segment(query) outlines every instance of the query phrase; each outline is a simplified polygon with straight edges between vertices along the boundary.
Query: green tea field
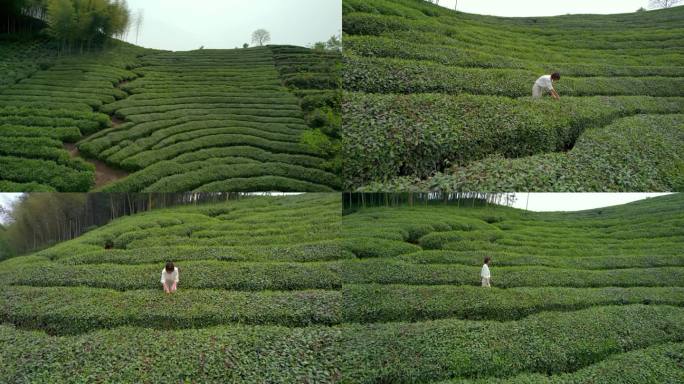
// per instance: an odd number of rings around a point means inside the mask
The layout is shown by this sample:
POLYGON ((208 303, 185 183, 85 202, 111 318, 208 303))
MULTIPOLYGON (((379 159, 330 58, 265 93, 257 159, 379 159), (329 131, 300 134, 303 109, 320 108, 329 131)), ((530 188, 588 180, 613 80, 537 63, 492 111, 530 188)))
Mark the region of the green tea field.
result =
POLYGON ((160 209, 120 219, 81 236, 31 255, 12 258, 0 263, 0 382, 63 383, 102 382, 334 382, 339 380, 338 343, 340 330, 331 326, 342 322, 342 284, 338 271, 338 260, 352 255, 342 250, 340 240, 340 194, 312 194, 287 197, 251 197, 223 203, 160 209), (179 290, 170 296, 163 293, 159 276, 166 260, 173 260, 179 269, 179 290), (111 240, 113 249, 103 248, 111 240))
POLYGON ((342 230, 345 246, 358 257, 344 261, 345 318, 350 324, 343 351, 354 350, 342 363, 346 382, 389 383, 680 383, 684 378, 684 194, 660 197, 620 206, 568 213, 534 213, 506 207, 476 208, 435 203, 410 206, 363 208, 343 217, 342 230), (492 288, 480 287, 480 270, 485 256, 491 256, 492 288))
POLYGON ((116 41, 101 52, 57 56, 49 43, 24 42, 0 43, 0 67, 12 76, 0 84, 0 191, 56 191, 67 192, 92 190, 173 192, 182 191, 332 191, 340 188, 338 150, 340 115, 339 74, 339 53, 288 46, 272 46, 243 49, 170 52, 145 49, 116 41))
POLYGON ((370 191, 405 190, 526 191, 668 191, 684 189, 684 7, 617 15, 571 15, 552 17, 503 18, 458 12, 419 0, 343 0, 344 63, 343 137, 344 179, 348 188, 370 191), (561 96, 560 102, 547 97, 537 101, 531 97, 532 85, 539 76, 558 71, 562 78, 554 86, 561 96))

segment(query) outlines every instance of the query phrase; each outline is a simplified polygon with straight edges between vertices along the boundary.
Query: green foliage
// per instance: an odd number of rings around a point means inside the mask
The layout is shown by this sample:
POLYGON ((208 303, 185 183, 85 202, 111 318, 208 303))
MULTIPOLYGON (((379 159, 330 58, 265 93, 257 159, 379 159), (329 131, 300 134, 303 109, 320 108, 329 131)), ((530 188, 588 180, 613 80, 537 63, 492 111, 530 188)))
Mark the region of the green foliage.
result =
POLYGON ((86 2, 75 0, 46 0, 48 30, 50 35, 61 42, 63 51, 70 52, 73 45, 80 44, 81 54, 86 43, 89 51, 94 40, 101 44, 105 39, 117 36, 123 36, 129 26, 130 13, 125 2, 106 0, 91 0, 86 2))
POLYGON ((50 334, 78 334, 94 330, 123 326, 152 327, 161 329, 202 328, 233 323, 248 324, 269 324, 287 326, 306 326, 316 324, 334 324, 340 322, 341 308, 341 295, 338 291, 308 290, 289 292, 239 292, 205 289, 185 289, 160 301, 159 291, 141 290, 118 292, 105 289, 60 287, 56 288, 10 287, 0 292, 0 316, 3 321, 30 328, 38 327, 50 334), (60 302, 59 308, 55 308, 54 302, 60 302))
MULTIPOLYGON (((681 136, 671 130, 649 137, 648 144, 621 156, 628 144, 590 134, 622 117, 635 114, 679 114, 682 110, 682 56, 676 51, 683 32, 677 21, 683 12, 675 8, 654 13, 592 16, 579 15, 544 18, 500 18, 455 12, 420 1, 404 0, 347 0, 343 8, 345 85, 343 155, 346 187, 368 191, 421 191, 442 189, 448 191, 507 191, 516 190, 551 191, 629 191, 680 190, 681 169, 677 141, 662 149, 664 139, 681 136), (554 86, 562 97, 559 103, 529 101, 530 89, 538 76, 559 70, 563 77, 554 86), (579 146, 596 148, 576 162, 577 151, 566 152, 579 146), (647 169, 638 176, 637 165, 647 169), (519 159, 534 154, 534 161, 519 159), (642 96, 659 97, 660 103, 642 96), (494 98, 490 96, 504 96, 518 99, 494 98), (669 108, 661 109, 660 104, 669 104, 669 108), (606 96, 618 96, 619 102, 606 96)), ((653 123, 649 118, 632 121, 634 131, 651 132, 653 123)))
MULTIPOLYGON (((675 113, 682 109, 683 98, 619 97, 564 98, 559 102, 547 100, 515 99, 487 96, 447 96, 436 94, 394 95, 380 95, 348 93, 344 101, 345 124, 343 152, 345 159, 345 180, 352 185, 362 185, 371 181, 385 181, 396 175, 407 175, 411 184, 416 177, 427 177, 452 165, 467 166, 472 162, 492 155, 513 158, 564 150, 573 146, 582 147, 584 142, 596 147, 601 142, 590 134, 596 130, 590 128, 603 126, 620 117, 640 113, 675 113)), ((651 131, 650 125, 642 122, 673 122, 663 126, 673 126, 662 134, 652 133, 657 137, 672 137, 679 121, 677 117, 656 117, 637 118, 630 120, 640 122, 634 130, 651 131)), ((499 190, 546 189, 524 181, 515 185, 516 189, 487 185, 481 185, 469 190, 499 190)), ((634 157, 643 163, 657 162, 655 146, 644 148, 644 153, 635 152, 634 157)), ((473 170, 473 174, 489 176, 493 182, 503 182, 500 173, 489 174, 473 170)), ((614 189, 613 184, 591 185, 590 190, 614 189)), ((677 158, 677 150, 668 150, 660 155, 673 160, 677 158)), ((621 190, 650 190, 646 187, 623 185, 621 190)), ((543 181, 536 167, 530 167, 529 175, 543 181)), ((506 174, 506 178, 521 178, 520 170, 506 174)), ((650 183, 663 183, 662 176, 651 176, 650 183)), ((621 160, 614 162, 631 168, 631 163, 621 160)), ((600 168, 606 163, 597 159, 594 163, 600 168)), ((577 179, 581 182, 588 177, 578 174, 577 179)), ((676 168, 669 165, 661 166, 671 171, 676 168)), ((473 187, 465 184, 461 190, 473 187)))
POLYGON ((0 381, 10 382, 19 377, 25 377, 34 382, 107 381, 122 382, 155 381, 198 381, 211 383, 272 381, 277 382, 294 382, 298 381, 329 382, 340 380, 339 356, 339 330, 323 326, 291 328, 279 326, 252 326, 236 324, 209 328, 167 331, 136 327, 123 327, 110 330, 101 330, 76 336, 54 337, 38 332, 20 330, 12 326, 0 325, 0 358, 5 363, 0 366, 0 381), (28 355, 40 355, 41 359, 21 359, 28 355))
POLYGON ((355 351, 343 357, 342 372, 348 382, 429 382, 568 383, 585 382, 608 377, 609 382, 660 382, 663 377, 678 377, 678 369, 670 366, 681 355, 676 343, 682 339, 684 248, 684 195, 674 194, 624 205, 579 212, 530 212, 499 206, 476 206, 467 202, 442 201, 442 196, 434 196, 430 202, 409 198, 380 207, 373 206, 370 194, 365 196, 369 205, 343 217, 342 232, 345 246, 357 255, 357 259, 340 260, 345 320, 351 323, 342 351, 355 351), (649 358, 647 365, 625 370, 616 361, 627 361, 649 355, 659 346, 658 356, 672 356, 660 364, 649 358), (491 257, 492 288, 481 288, 480 273, 484 257, 491 257), (368 244, 376 244, 381 252, 361 254, 354 248, 376 250, 368 244))
POLYGON ((500 384, 556 384, 585 383, 593 381, 600 377, 601 382, 609 384, 635 383, 648 383, 655 384, 663 382, 670 382, 675 383, 684 380, 684 373, 677 365, 684 351, 684 343, 664 343, 664 344, 628 352, 609 357, 600 362, 583 368, 575 372, 549 376, 541 374, 524 374, 505 379, 489 378, 485 380, 454 380, 446 383, 475 384, 493 383, 500 384))
MULTIPOLYGON (((102 110, 128 122, 114 129, 104 130, 79 143, 80 152, 98 158, 113 166, 135 172, 129 177, 107 186, 106 191, 249 191, 260 190, 297 191, 329 191, 340 188, 339 172, 332 165, 339 152, 339 144, 308 129, 298 97, 283 87, 279 66, 281 62, 296 63, 302 55, 307 61, 305 67, 326 68, 330 59, 328 53, 314 54, 308 48, 271 46, 264 48, 158 53, 141 58, 141 66, 134 70, 140 77, 121 87, 132 96, 105 105, 102 110)), ((331 111, 319 132, 327 133, 339 130, 340 114, 331 111)), ((297 76, 300 71, 297 67, 290 75, 297 76)))
MULTIPOLYGON (((684 141, 680 140, 684 118, 683 114, 671 115, 643 115, 621 119, 603 128, 594 128, 586 131, 569 152, 537 155, 515 159, 507 159, 496 156, 472 163, 465 167, 455 166, 446 173, 440 173, 422 182, 416 184, 418 189, 462 190, 486 190, 495 191, 528 189, 534 191, 629 191, 682 190, 684 186, 682 171, 684 167, 684 141)), ((382 189, 386 188, 399 189, 411 188, 412 181, 397 180, 388 185, 369 187, 382 189)))
POLYGON ((472 320, 487 320, 508 321, 521 319, 536 313, 554 311, 574 311, 597 306, 638 304, 684 306, 684 288, 679 287, 651 288, 641 287, 619 288, 614 287, 600 288, 573 288, 551 287, 517 288, 484 290, 480 287, 438 285, 434 286, 394 285, 371 284, 367 285, 353 285, 344 286, 344 307, 346 320, 352 322, 369 323, 373 322, 418 321, 446 318, 456 318, 472 320))
MULTIPOLYGON (((0 135, 4 144, 0 152, 8 166, 0 177, 6 187, 5 191, 21 189, 25 186, 27 191, 36 189, 36 185, 40 184, 39 190, 55 190, 63 192, 77 192, 88 191, 94 184, 94 168, 80 159, 70 159, 69 153, 62 149, 62 142, 76 142, 84 135, 89 135, 111 126, 110 116, 92 110, 104 104, 126 96, 124 92, 114 87, 115 83, 136 76, 125 69, 131 59, 144 50, 119 43, 107 51, 79 57, 63 57, 58 60, 54 58, 54 50, 47 46, 26 42, 21 43, 31 51, 39 46, 50 65, 44 66, 26 79, 0 90, 0 135)), ((4 63, 6 59, 2 57, 0 63, 4 63)))
POLYGON ((353 351, 345 360, 341 368, 346 380, 353 382, 383 382, 406 383, 424 380, 434 381, 458 378, 510 377, 521 373, 548 375, 573 372, 618 354, 680 340, 683 331, 684 308, 669 306, 626 305, 590 308, 569 313, 548 312, 509 322, 449 320, 443 320, 412 323, 403 322, 378 324, 371 327, 350 326, 344 336, 343 351, 353 351), (393 364, 382 364, 390 360, 393 364))

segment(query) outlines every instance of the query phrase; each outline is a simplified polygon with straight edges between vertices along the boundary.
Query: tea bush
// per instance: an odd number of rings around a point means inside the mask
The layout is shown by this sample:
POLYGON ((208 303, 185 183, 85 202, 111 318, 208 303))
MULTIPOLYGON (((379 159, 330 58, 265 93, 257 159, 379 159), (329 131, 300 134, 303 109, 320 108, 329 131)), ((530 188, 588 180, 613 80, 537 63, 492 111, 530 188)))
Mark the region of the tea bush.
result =
MULTIPOLYGON (((560 151, 573 147, 581 147, 583 140, 594 145, 597 141, 590 135, 592 127, 607 125, 621 117, 642 113, 671 114, 681 110, 684 103, 684 98, 618 97, 564 98, 562 104, 549 100, 515 99, 489 96, 447 96, 436 94, 390 95, 349 94, 344 103, 345 122, 344 153, 347 159, 345 163, 345 181, 360 185, 375 181, 390 181, 395 175, 410 174, 407 181, 411 184, 416 177, 425 178, 452 165, 462 166, 467 169, 475 161, 495 155, 509 159, 560 151), (387 124, 392 124, 392 129, 386 129, 387 124)), ((679 121, 676 115, 668 117, 646 117, 630 120, 639 122, 634 129, 651 131, 649 121, 671 121, 672 131, 676 131, 679 121)), ((481 186, 472 190, 508 190, 545 189, 522 182, 513 189, 502 187, 481 186)), ((657 161, 651 153, 635 153, 634 157, 645 163, 657 161)), ((678 155, 677 149, 660 154, 676 162, 678 155)), ((542 180, 538 167, 529 167, 531 174, 542 180)), ((521 171, 508 173, 507 178, 521 178, 521 171)), ((662 177, 649 177, 651 183, 663 183, 662 177)), ((662 165, 676 175, 676 166, 662 165)), ((492 173, 491 179, 499 181, 501 175, 492 173)), ((673 134, 651 134, 666 138, 673 134)), ((622 186, 623 189, 641 190, 635 187, 622 186)), ((490 175, 479 170, 472 173, 490 175)), ((582 175, 577 175, 578 182, 582 183, 582 175)), ((609 184, 603 188, 609 189, 616 188, 609 184)), ((632 165, 623 161, 615 162, 619 164, 632 165)), ((600 167, 605 161, 595 161, 600 167)), ((369 186, 374 190, 383 187, 369 186)))
MULTIPOLYGON (((39 183, 44 186, 39 190, 54 190, 64 192, 82 192, 90 190, 95 182, 94 168, 80 159, 70 159, 69 153, 61 147, 64 142, 76 142, 83 137, 111 126, 110 116, 95 111, 103 105, 125 97, 126 93, 114 87, 118 82, 134 78, 135 74, 125 69, 143 49, 120 42, 115 43, 108 50, 81 56, 57 56, 55 47, 49 43, 40 43, 35 39, 26 38, 9 47, 24 47, 27 51, 17 55, 0 55, 0 67, 23 55, 26 73, 0 87, 0 135, 4 144, 0 154, 3 158, 3 168, 0 178, 8 189, 17 190, 9 185, 17 186, 26 184, 32 190, 31 184, 39 183), (27 58, 40 52, 42 61, 28 62, 27 58)), ((4 41, 0 41, 0 52, 7 50, 8 46, 4 41)))
MULTIPOLYGON (((342 144, 345 188, 367 191, 423 191, 428 190, 477 191, 669 191, 681 189, 682 168, 679 164, 678 140, 665 149, 659 141, 682 136, 671 130, 617 160, 602 146, 603 141, 588 132, 605 128, 620 118, 637 114, 681 114, 684 57, 680 51, 682 10, 676 8, 644 13, 613 15, 575 15, 552 17, 502 18, 456 12, 424 2, 408 0, 347 0, 343 7, 344 54, 343 99, 344 122, 342 144), (530 99, 532 85, 539 76, 557 71, 563 76, 555 86, 562 97, 559 102, 530 99), (566 160, 573 157, 572 149, 580 145, 602 147, 578 163, 566 160), (638 175, 631 175, 635 163, 649 169, 638 175), (529 162, 525 157, 539 155, 544 160, 529 162)), ((632 123, 645 131, 651 131, 650 117, 632 123)))
POLYGON ((671 366, 681 355, 684 285, 684 194, 672 194, 618 206, 575 212, 533 212, 498 206, 471 207, 470 202, 418 203, 359 208, 342 218, 343 245, 358 257, 336 260, 342 281, 343 312, 349 333, 343 333, 342 373, 347 382, 566 383, 594 381, 622 383, 623 376, 634 382, 660 383, 664 378, 676 378, 680 370, 671 366), (481 288, 480 273, 484 257, 490 257, 491 288, 481 288), (625 377, 618 362, 632 361, 646 355, 648 363, 625 368, 625 377), (653 362, 654 356, 668 356, 662 364, 653 362))
POLYGON ((331 191, 341 187, 338 171, 330 160, 337 155, 338 150, 326 151, 308 145, 303 138, 313 129, 306 124, 306 111, 300 104, 299 91, 316 90, 330 93, 339 82, 335 70, 339 65, 339 55, 315 52, 309 49, 286 46, 270 46, 235 50, 206 50, 186 52, 162 52, 144 56, 135 71, 139 77, 121 87, 132 96, 108 104, 101 109, 127 122, 116 129, 105 130, 79 143, 79 148, 83 153, 134 173, 125 178, 105 187, 104 191, 212 191, 225 188, 234 191, 274 190, 285 191, 331 191), (240 159, 230 159, 239 153, 240 159))

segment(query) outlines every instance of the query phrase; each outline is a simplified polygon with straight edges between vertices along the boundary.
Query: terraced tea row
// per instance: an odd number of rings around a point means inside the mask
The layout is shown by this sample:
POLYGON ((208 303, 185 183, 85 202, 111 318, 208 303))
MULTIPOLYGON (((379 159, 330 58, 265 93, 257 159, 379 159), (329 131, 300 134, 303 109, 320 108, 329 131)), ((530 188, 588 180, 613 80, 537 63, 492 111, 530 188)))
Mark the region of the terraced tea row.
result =
POLYGON ((681 369, 653 363, 653 356, 677 356, 684 330, 662 322, 682 322, 684 268, 683 195, 675 194, 624 205, 574 213, 536 213, 501 207, 480 207, 472 200, 444 203, 437 197, 430 201, 417 200, 411 204, 375 208, 372 204, 394 201, 390 196, 378 194, 349 200, 370 203, 343 217, 344 247, 357 258, 340 260, 345 321, 353 324, 354 332, 346 337, 356 347, 351 359, 344 355, 345 378, 350 382, 432 382, 571 383, 597 373, 619 383, 625 377, 656 383, 662 379, 681 376, 681 369), (491 257, 491 288, 481 288, 480 273, 484 257, 491 257), (649 362, 622 374, 619 362, 643 357, 649 362), (635 338, 625 344, 620 340, 625 334, 635 338), (650 379, 657 371, 665 376, 650 379), (668 336, 660 339, 663 330, 668 336))
POLYGON ((302 135, 308 131, 298 99, 284 87, 275 65, 272 51, 268 47, 237 50, 205 50, 189 52, 162 53, 146 56, 135 70, 140 77, 121 87, 133 96, 107 105, 103 110, 125 121, 122 126, 102 131, 78 144, 81 152, 135 173, 106 187, 105 191, 213 191, 230 190, 234 191, 255 190, 308 191, 328 191, 339 187, 339 177, 329 171, 324 154, 302 142, 302 135))
POLYGON ((107 52, 75 57, 69 56, 59 58, 47 69, 40 70, 14 84, 0 89, 0 135, 3 143, 0 147, 0 189, 4 191, 62 191, 69 192, 89 190, 95 183, 94 166, 80 158, 73 158, 63 147, 64 143, 75 143, 80 139, 112 125, 109 116, 96 111, 106 104, 125 97, 126 93, 116 88, 115 84, 137 76, 125 68, 133 66, 137 55, 143 52, 140 48, 120 44, 107 52))
POLYGON ((591 128, 608 124, 615 119, 640 113, 666 114, 681 111, 684 106, 684 98, 614 97, 564 98, 562 103, 524 99, 512 99, 486 96, 419 94, 407 96, 356 94, 345 99, 345 179, 359 185, 375 180, 388 180, 393 175, 408 174, 426 177, 448 166, 468 176, 437 176, 420 185, 424 187, 439 183, 446 185, 453 178, 452 188, 459 189, 463 184, 475 190, 490 190, 494 189, 523 190, 529 186, 565 191, 596 189, 657 190, 679 185, 679 169, 682 159, 680 135, 681 115, 645 116, 616 121, 614 126, 591 128), (517 165, 518 172, 510 172, 510 168, 491 166, 496 159, 517 165), (368 144, 378 149, 371 154, 375 158, 373 167, 368 167, 368 144), (392 116, 394 130, 386 130, 385 115, 392 116), (598 168, 605 170, 606 162, 618 172, 599 172, 598 168), (471 169, 471 164, 478 161, 486 165, 471 169), (475 172, 484 167, 491 173, 475 172), (526 168, 530 177, 523 177, 526 168), (663 149, 653 154, 653 148, 663 149), (569 153, 558 152, 571 148, 569 153), (522 158, 531 155, 540 155, 532 158, 522 158), (537 161, 540 167, 530 166, 537 161))
POLYGON ((4 325, 0 326, 0 357, 8 363, 0 366, 0 378, 6 380, 20 376, 40 380, 44 377, 71 383, 85 378, 121 381, 152 380, 174 380, 180 376, 188 380, 217 381, 259 381, 265 377, 278 381, 355 382, 421 382, 459 378, 530 377, 535 380, 555 380, 547 375, 574 372, 557 377, 583 377, 599 368, 609 368, 601 376, 624 377, 615 372, 633 374, 637 377, 653 372, 662 372, 671 377, 681 376, 675 364, 659 365, 652 360, 657 356, 667 356, 665 362, 676 360, 681 347, 683 310, 675 307, 634 305, 630 306, 596 308, 567 313, 546 313, 512 322, 442 320, 424 323, 395 323, 378 325, 371 328, 358 325, 331 327, 318 326, 297 328, 237 325, 185 330, 165 331, 147 328, 129 327, 98 331, 76 336, 57 337, 4 325), (618 365, 635 357, 648 357, 638 372, 618 365), (173 358, 184 364, 168 365, 170 348, 173 358), (42 360, 21 358, 40 353, 42 360), (117 369, 105 370, 103 362, 117 369))
POLYGON ((52 65, 56 55, 56 51, 51 45, 49 41, 43 38, 28 42, 19 39, 15 40, 4 34, 0 39, 0 71, 3 75, 0 81, 0 91, 22 79, 29 77, 35 72, 41 69, 47 69, 52 65))
POLYGON ((126 326, 167 329, 194 328, 234 324, 273 325, 299 327, 340 323, 341 283, 333 261, 346 256, 339 243, 340 209, 339 194, 281 197, 245 197, 238 201, 229 200, 218 204, 182 206, 170 209, 161 209, 120 219, 71 241, 64 242, 33 255, 9 259, 0 265, 0 321, 55 334, 76 334, 126 326), (167 260, 175 261, 180 270, 179 292, 165 298, 159 286, 159 271, 167 260), (108 286, 117 290, 99 288, 108 286))
POLYGON ((341 89, 342 69, 342 60, 340 52, 289 46, 271 46, 276 66, 285 85, 299 98, 301 107, 304 113, 304 118, 311 129, 303 135, 302 141, 324 153, 329 160, 325 165, 332 172, 339 175, 342 170, 342 159, 340 151, 340 133, 342 117, 341 104, 342 93, 341 89))
POLYGON ((678 23, 683 9, 676 8, 642 13, 600 16, 580 15, 543 18, 501 18, 460 13, 417 0, 345 0, 344 5, 344 122, 343 153, 346 160, 344 178, 348 188, 369 191, 443 190, 448 191, 663 191, 682 189, 681 116, 682 109, 684 28, 678 23), (554 85, 563 98, 558 102, 529 99, 530 88, 539 75, 560 71, 562 80, 554 85), (617 120, 634 114, 647 114, 633 119, 617 120))

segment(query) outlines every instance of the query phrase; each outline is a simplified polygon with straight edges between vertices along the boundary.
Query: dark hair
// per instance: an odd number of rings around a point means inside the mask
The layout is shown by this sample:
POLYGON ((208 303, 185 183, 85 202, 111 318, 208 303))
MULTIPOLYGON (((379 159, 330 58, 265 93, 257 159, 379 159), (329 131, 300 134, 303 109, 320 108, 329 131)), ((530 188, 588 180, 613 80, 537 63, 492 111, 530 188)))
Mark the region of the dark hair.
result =
POLYGON ((556 80, 560 80, 561 77, 559 72, 555 72, 551 74, 551 79, 556 80))
POLYGON ((487 264, 488 264, 491 259, 489 256, 488 256, 484 258, 484 263, 487 264))
POLYGON ((173 262, 169 261, 168 260, 165 267, 166 271, 170 273, 174 271, 175 268, 173 262))
POLYGON ((104 245, 104 248, 107 249, 112 249, 113 247, 113 241, 111 240, 107 240, 104 245))

